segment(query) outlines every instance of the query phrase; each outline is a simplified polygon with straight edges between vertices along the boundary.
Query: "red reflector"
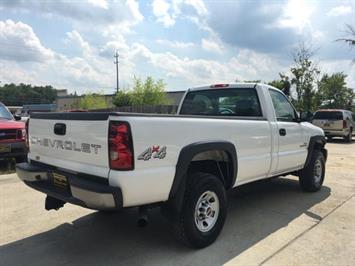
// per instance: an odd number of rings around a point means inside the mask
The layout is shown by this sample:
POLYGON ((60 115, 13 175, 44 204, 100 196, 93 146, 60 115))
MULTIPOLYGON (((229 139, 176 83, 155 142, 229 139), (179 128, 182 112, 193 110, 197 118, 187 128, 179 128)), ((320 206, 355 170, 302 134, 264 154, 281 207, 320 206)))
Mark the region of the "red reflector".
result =
POLYGON ((125 122, 111 121, 109 127, 109 150, 110 168, 117 170, 131 170, 134 168, 133 147, 131 133, 130 129, 129 124, 125 122))
POLYGON ((211 85, 211 88, 224 88, 229 86, 229 84, 214 84, 216 85, 211 85))

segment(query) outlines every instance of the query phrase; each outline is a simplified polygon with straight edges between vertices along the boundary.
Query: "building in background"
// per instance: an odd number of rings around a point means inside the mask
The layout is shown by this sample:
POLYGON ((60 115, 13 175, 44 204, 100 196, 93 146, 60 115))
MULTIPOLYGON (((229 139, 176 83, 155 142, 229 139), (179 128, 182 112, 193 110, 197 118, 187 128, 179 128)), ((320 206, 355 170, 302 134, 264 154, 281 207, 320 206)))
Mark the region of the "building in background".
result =
POLYGON ((58 109, 57 108, 56 104, 31 104, 27 105, 23 105, 21 112, 23 114, 29 114, 33 112, 54 112, 58 109))

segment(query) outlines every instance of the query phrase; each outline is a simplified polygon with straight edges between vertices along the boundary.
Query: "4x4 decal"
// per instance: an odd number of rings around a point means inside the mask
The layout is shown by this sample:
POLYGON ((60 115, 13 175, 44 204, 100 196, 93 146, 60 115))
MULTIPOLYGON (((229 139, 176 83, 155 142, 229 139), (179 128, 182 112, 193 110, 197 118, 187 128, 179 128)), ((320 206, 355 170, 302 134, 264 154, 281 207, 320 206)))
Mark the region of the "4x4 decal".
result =
POLYGON ((161 159, 165 158, 167 152, 165 151, 167 150, 166 146, 162 146, 160 149, 160 146, 153 146, 146 149, 146 150, 139 155, 137 159, 140 160, 148 161, 149 160, 153 157, 154 158, 161 159))

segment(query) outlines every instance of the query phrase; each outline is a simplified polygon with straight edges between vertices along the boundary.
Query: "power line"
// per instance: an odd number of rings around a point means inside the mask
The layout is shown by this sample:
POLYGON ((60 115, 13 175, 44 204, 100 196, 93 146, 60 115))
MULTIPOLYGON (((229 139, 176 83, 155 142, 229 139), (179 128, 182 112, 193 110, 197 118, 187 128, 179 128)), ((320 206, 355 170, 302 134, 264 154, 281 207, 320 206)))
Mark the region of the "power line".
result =
POLYGON ((119 69, 118 71, 119 61, 118 62, 119 55, 117 51, 116 52, 114 56, 115 60, 114 64, 116 65, 116 86, 117 84, 116 89, 117 94, 119 90, 119 69))

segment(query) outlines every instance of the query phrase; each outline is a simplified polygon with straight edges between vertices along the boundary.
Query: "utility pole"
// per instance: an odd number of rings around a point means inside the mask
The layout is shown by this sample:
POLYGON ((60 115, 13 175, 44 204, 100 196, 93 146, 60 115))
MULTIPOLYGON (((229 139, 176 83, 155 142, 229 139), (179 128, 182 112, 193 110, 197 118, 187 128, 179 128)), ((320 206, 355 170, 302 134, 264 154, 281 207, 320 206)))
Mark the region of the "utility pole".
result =
POLYGON ((114 64, 116 65, 116 86, 117 84, 116 89, 117 94, 119 90, 119 70, 118 68, 119 64, 119 60, 118 62, 119 55, 117 51, 116 52, 114 56, 115 60, 114 64))

